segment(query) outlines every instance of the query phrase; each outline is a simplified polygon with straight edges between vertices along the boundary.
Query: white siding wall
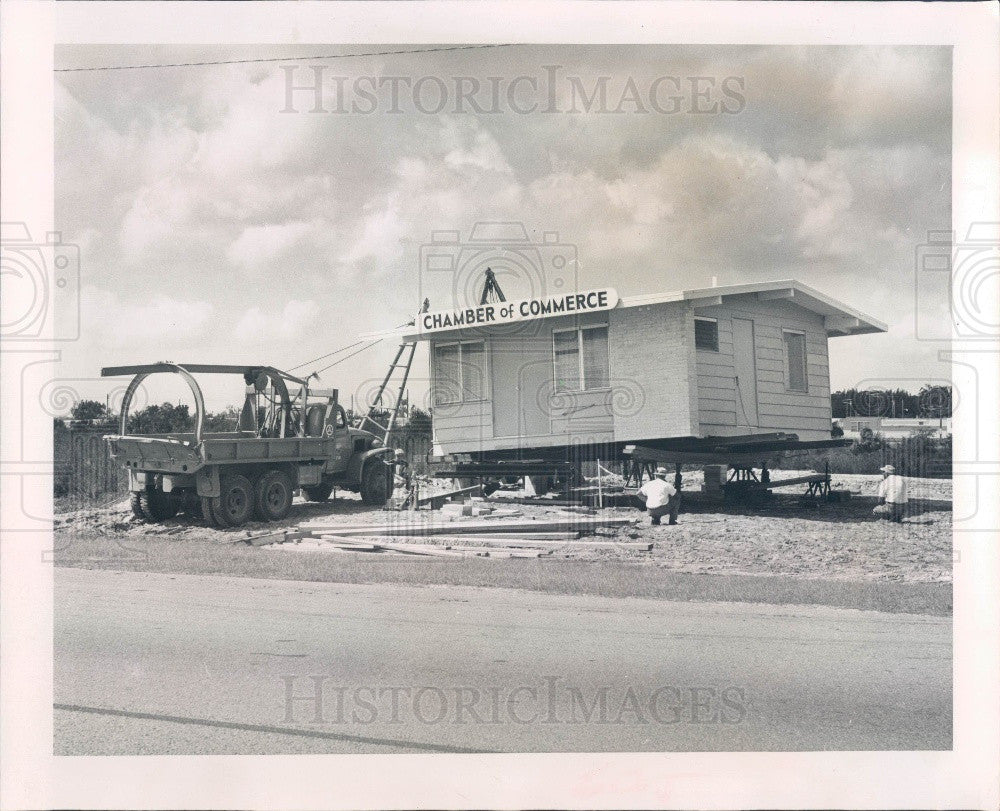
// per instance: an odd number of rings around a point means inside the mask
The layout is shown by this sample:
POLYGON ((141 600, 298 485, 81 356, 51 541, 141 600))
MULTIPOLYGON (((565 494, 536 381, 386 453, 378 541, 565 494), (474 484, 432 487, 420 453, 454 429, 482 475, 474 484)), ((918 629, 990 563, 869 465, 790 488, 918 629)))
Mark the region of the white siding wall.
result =
MULTIPOLYGON (((476 403, 447 404, 435 406, 433 424, 434 440, 442 453, 462 453, 483 450, 582 444, 611 441, 613 427, 612 408, 627 395, 617 389, 613 359, 610 363, 611 388, 592 391, 553 392, 554 369, 551 365, 544 371, 548 383, 532 380, 533 391, 519 392, 526 408, 540 408, 547 418, 548 433, 524 438, 517 436, 496 436, 493 429, 496 422, 493 409, 498 406, 493 392, 499 386, 518 387, 519 365, 508 361, 512 338, 497 337, 487 340, 489 386, 486 400, 476 403), (497 379, 497 370, 502 370, 501 379, 497 379)), ((552 330, 608 324, 611 313, 593 313, 584 315, 541 319, 534 322, 527 335, 521 333, 514 343, 531 346, 531 356, 544 355, 552 363, 552 330)), ((430 341, 432 383, 434 378, 433 357, 435 341, 430 341)), ((456 336, 441 337, 440 342, 455 341, 456 336)), ((478 335, 466 334, 463 340, 475 339, 478 335)), ((609 344, 613 340, 609 330, 609 344)))
POLYGON ((830 437, 831 413, 827 337, 822 316, 803 309, 786 300, 760 300, 752 295, 727 298, 721 306, 698 308, 696 315, 718 319, 719 353, 697 349, 697 382, 699 427, 702 435, 730 435, 746 433, 782 431, 796 433, 802 440, 823 439, 830 437), (754 323, 756 354, 758 416, 757 425, 749 425, 736 397, 732 317, 751 319, 754 323), (802 331, 806 336, 808 392, 789 392, 786 383, 783 329, 802 331))
MULTIPOLYGON (((459 453, 479 450, 637 440, 676 436, 737 434, 781 431, 797 433, 804 440, 829 438, 831 418, 827 338, 822 317, 784 300, 760 301, 755 295, 727 298, 722 306, 695 309, 688 301, 613 310, 579 319, 572 317, 539 320, 534 340, 551 355, 552 329, 603 323, 609 323, 610 389, 595 391, 552 393, 540 400, 548 412, 549 433, 529 438, 494 436, 493 390, 500 385, 516 385, 515 381, 496 380, 493 360, 489 360, 487 399, 481 402, 434 406, 434 437, 442 453, 459 453), (736 398, 732 317, 753 319, 756 349, 758 424, 748 426, 736 398), (806 333, 808 392, 787 392, 785 379, 783 327, 806 333), (719 353, 694 350, 694 314, 719 319, 719 353)), ((488 339, 488 357, 498 351, 488 339)))

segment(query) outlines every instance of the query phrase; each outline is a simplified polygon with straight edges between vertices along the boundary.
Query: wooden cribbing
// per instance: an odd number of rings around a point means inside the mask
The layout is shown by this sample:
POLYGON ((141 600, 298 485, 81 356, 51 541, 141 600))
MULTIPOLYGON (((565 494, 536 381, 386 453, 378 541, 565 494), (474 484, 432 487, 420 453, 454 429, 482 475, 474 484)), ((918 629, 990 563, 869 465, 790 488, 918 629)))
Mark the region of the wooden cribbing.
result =
POLYGON ((481 490, 482 484, 477 484, 471 486, 448 492, 419 497, 416 502, 418 506, 430 505, 432 509, 439 507, 450 498, 465 495, 470 495, 481 490))

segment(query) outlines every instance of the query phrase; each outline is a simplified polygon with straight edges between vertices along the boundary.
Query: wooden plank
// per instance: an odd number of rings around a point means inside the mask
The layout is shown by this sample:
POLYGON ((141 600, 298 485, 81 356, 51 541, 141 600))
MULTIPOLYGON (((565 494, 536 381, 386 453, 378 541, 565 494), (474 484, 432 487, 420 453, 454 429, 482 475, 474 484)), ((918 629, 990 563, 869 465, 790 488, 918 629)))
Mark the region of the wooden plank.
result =
MULTIPOLYGON (((481 539, 476 543, 482 543, 483 546, 502 546, 506 545, 514 547, 522 546, 529 547, 547 548, 551 547, 558 548, 619 548, 632 549, 640 551, 651 551, 653 547, 652 542, 606 541, 572 540, 560 541, 553 541, 522 539, 496 539, 481 539)), ((465 542, 465 536, 456 536, 456 542, 465 542)))
POLYGON ((556 507, 587 506, 586 503, 589 497, 582 497, 578 499, 550 499, 542 497, 517 496, 515 497, 489 498, 487 500, 491 505, 508 503, 513 504, 548 506, 556 507))
MULTIPOLYGON (((519 540, 530 541, 534 540, 545 541, 576 541, 580 534, 576 532, 555 533, 508 533, 437 535, 429 536, 439 540, 445 541, 456 540, 466 541, 503 542, 510 540, 519 540)), ((339 537, 334 535, 325 535, 324 537, 339 537)))
POLYGON ((436 557, 464 557, 465 553, 458 551, 445 549, 441 547, 437 547, 417 544, 397 544, 380 542, 377 546, 389 550, 412 554, 424 555, 436 557))
POLYGON ((798 484, 810 483, 827 481, 829 477, 823 473, 783 479, 773 479, 764 486, 769 488, 790 486, 798 484))
MULTIPOLYGON (((729 464, 745 466, 759 466, 760 460, 774 460, 781 458, 782 452, 772 450, 753 453, 717 452, 704 452, 696 451, 692 452, 670 451, 646 448, 636 448, 632 455, 636 458, 667 463, 698 464, 729 464)), ((624 453, 629 453, 628 448, 624 453)))
POLYGON ((478 484, 452 491, 425 496, 417 499, 417 506, 430 505, 432 507, 439 506, 452 497, 474 493, 481 490, 481 485, 478 484))
POLYGON ((729 377, 727 385, 710 385, 703 382, 700 378, 697 387, 698 395, 700 399, 735 400, 735 389, 734 380, 729 377))
MULTIPOLYGON (((699 422, 703 422, 707 424, 729 426, 736 426, 736 411, 719 411, 703 410, 699 408, 699 422)), ((747 421, 744 420, 744 426, 747 421)))
POLYGON ((286 535, 286 530, 276 530, 273 531, 261 533, 247 537, 238 538, 232 541, 233 544, 240 543, 244 543, 256 546, 260 546, 282 541, 286 535))
POLYGON ((583 532, 591 529, 631 525, 637 522, 635 518, 564 517, 566 518, 513 521, 508 522, 462 521, 435 523, 403 523, 392 525, 317 526, 301 528, 315 535, 324 534, 353 537, 406 537, 426 535, 457 534, 482 534, 528 532, 572 531, 583 532))

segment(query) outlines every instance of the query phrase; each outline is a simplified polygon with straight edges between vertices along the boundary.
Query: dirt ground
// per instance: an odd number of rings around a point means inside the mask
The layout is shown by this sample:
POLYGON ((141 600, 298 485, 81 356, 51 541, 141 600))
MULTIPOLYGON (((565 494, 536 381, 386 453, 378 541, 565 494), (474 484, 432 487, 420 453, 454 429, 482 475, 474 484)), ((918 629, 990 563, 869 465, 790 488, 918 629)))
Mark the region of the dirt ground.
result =
MULTIPOLYGON (((666 572, 721 575, 792 575, 798 578, 855 581, 950 582, 952 573, 951 480, 909 479, 911 510, 902 524, 891 524, 872 515, 879 476, 835 473, 832 487, 851 492, 851 498, 841 502, 806 505, 800 501, 801 486, 778 491, 769 503, 760 507, 725 507, 703 501, 698 474, 685 474, 685 496, 679 525, 651 527, 644 512, 624 506, 589 512, 545 505, 499 504, 499 510, 520 521, 562 519, 583 515, 632 518, 634 525, 596 530, 594 539, 654 543, 652 553, 631 548, 555 547, 552 558, 588 561, 619 561, 655 567, 666 572)), ((182 516, 160 524, 148 524, 133 517, 126 500, 61 512, 58 505, 54 524, 57 539, 109 537, 121 540, 162 537, 164 541, 203 541, 208 544, 231 544, 250 536, 294 527, 435 522, 446 520, 438 511, 398 512, 374 509, 362 504, 355 494, 339 493, 337 499, 318 504, 296 500, 288 520, 280 524, 250 523, 237 530, 219 530, 182 516)), ((504 521, 502 516, 487 518, 455 518, 451 521, 504 521)), ((424 544, 434 542, 433 537, 418 537, 410 540, 424 544)), ((276 554, 274 550, 259 546, 260 555, 276 554)), ((775 478, 798 475, 793 471, 781 471, 775 478)))

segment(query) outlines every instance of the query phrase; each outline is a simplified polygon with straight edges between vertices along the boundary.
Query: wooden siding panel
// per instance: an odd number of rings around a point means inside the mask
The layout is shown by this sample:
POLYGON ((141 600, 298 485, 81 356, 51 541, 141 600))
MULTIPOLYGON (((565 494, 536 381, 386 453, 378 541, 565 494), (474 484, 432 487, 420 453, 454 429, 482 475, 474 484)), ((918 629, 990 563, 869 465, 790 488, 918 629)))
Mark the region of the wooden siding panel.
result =
POLYGON ((758 425, 750 427, 789 431, 814 438, 830 435, 829 372, 825 324, 821 316, 807 311, 787 300, 758 300, 755 295, 726 298, 722 305, 696 309, 696 315, 717 319, 719 325, 720 353, 698 352, 699 423, 702 433, 710 433, 712 428, 745 424, 745 418, 738 410, 735 388, 734 350, 732 346, 732 318, 744 318, 753 320, 756 358, 758 425), (805 332, 808 393, 789 392, 786 387, 784 329, 805 332), (723 353, 723 334, 727 339, 723 353), (719 410, 723 402, 726 410, 719 410))
POLYGON ((736 411, 723 411, 699 410, 699 416, 700 422, 704 424, 710 424, 727 425, 731 426, 736 424, 736 411))
POLYGON ((568 392, 550 397, 550 421, 552 434, 578 433, 582 431, 613 431, 613 420, 612 407, 614 394, 613 390, 596 390, 592 391, 568 392))
MULTIPOLYGON (((794 417, 795 424, 798 428, 794 433, 799 433, 800 430, 805 430, 820 431, 825 433, 825 438, 829 438, 832 425, 831 419, 808 417, 794 417)), ((760 428, 766 428, 788 430, 788 418, 784 417, 762 416, 760 428)))

